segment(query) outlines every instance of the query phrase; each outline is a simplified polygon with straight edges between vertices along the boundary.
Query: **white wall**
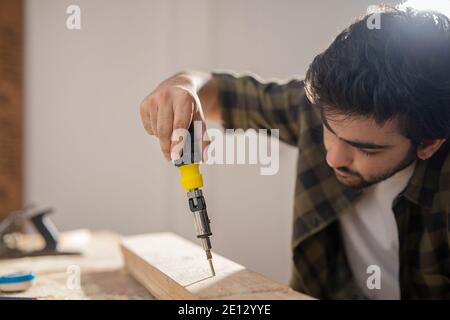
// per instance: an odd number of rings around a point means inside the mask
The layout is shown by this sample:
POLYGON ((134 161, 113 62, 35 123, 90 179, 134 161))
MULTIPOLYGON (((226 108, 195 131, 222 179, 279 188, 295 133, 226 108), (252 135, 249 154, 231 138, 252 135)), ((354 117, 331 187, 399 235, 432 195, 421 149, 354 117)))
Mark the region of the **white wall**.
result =
MULTIPOLYGON (((43 206, 50 205, 56 208, 55 222, 63 230, 84 227, 115 230, 124 234, 171 230, 193 239, 193 225, 186 206, 186 198, 179 185, 177 170, 160 155, 158 142, 144 133, 140 123, 138 108, 140 102, 161 80, 182 69, 229 69, 254 72, 262 76, 283 78, 303 74, 314 55, 325 48, 336 34, 376 0, 329 1, 195 0, 152 0, 95 0, 27 0, 26 5, 26 200, 43 206), (82 31, 70 31, 65 28, 66 9, 71 3, 81 6, 82 31)), ((213 225, 213 244, 216 251, 249 267, 283 282, 288 282, 289 274, 291 224, 296 153, 294 149, 283 146, 281 150, 280 173, 275 176, 259 176, 257 166, 203 166, 205 185, 204 191, 213 225)))

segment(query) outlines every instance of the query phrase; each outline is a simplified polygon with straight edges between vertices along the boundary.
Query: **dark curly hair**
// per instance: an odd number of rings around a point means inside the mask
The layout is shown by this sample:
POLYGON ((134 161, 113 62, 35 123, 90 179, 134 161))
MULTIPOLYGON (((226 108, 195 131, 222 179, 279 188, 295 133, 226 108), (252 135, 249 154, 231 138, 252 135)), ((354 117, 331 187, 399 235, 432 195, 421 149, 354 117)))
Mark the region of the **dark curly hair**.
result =
POLYGON ((379 15, 380 29, 367 28, 371 14, 363 16, 338 35, 329 47, 315 58, 309 68, 305 80, 305 86, 309 99, 321 107, 344 115, 370 117, 380 124, 397 117, 403 134, 416 144, 427 139, 449 138, 450 134, 450 19, 439 12, 417 11, 410 8, 402 10, 390 7, 380 7, 379 15))

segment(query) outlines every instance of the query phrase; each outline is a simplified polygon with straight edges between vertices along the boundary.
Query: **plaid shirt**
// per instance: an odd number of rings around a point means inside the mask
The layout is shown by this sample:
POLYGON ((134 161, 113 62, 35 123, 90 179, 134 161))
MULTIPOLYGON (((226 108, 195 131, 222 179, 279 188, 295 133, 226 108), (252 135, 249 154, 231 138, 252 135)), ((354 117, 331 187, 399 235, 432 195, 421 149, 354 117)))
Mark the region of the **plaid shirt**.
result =
MULTIPOLYGON (((323 128, 319 108, 312 105, 306 97, 303 81, 295 79, 284 83, 273 82, 263 83, 254 76, 246 75, 240 76, 227 73, 213 73, 213 77, 218 81, 220 97, 225 128, 279 129, 279 140, 298 148, 298 156, 292 240, 293 271, 290 284, 292 288, 322 299, 350 299, 355 286, 346 256, 338 218, 349 209, 361 195, 361 191, 346 187, 339 182, 325 160, 326 152, 323 143, 323 128)), ((450 298, 450 152, 450 141, 448 141, 427 161, 418 160, 413 174, 406 188, 394 199, 392 207, 397 224, 399 239, 399 281, 402 299, 435 299, 450 298)))

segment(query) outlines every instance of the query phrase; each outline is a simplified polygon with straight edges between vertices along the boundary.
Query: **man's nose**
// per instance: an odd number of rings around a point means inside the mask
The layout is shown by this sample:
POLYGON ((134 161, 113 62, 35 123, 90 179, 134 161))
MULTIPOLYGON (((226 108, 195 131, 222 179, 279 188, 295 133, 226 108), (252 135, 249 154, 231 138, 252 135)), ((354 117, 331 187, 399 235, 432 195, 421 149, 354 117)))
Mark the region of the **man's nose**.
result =
POLYGON ((329 166, 333 168, 349 167, 353 160, 352 157, 350 147, 343 142, 338 141, 331 146, 327 151, 326 160, 329 166))

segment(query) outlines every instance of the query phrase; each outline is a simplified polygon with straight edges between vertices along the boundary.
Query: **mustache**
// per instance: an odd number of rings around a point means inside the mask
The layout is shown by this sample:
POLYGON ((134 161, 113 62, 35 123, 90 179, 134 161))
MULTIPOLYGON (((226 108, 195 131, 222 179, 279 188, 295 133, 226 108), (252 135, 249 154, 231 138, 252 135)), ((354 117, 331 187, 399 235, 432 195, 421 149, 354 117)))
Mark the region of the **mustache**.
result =
POLYGON ((336 170, 346 174, 348 174, 360 177, 360 174, 357 172, 355 172, 351 170, 346 167, 338 167, 340 168, 336 168, 336 170))

